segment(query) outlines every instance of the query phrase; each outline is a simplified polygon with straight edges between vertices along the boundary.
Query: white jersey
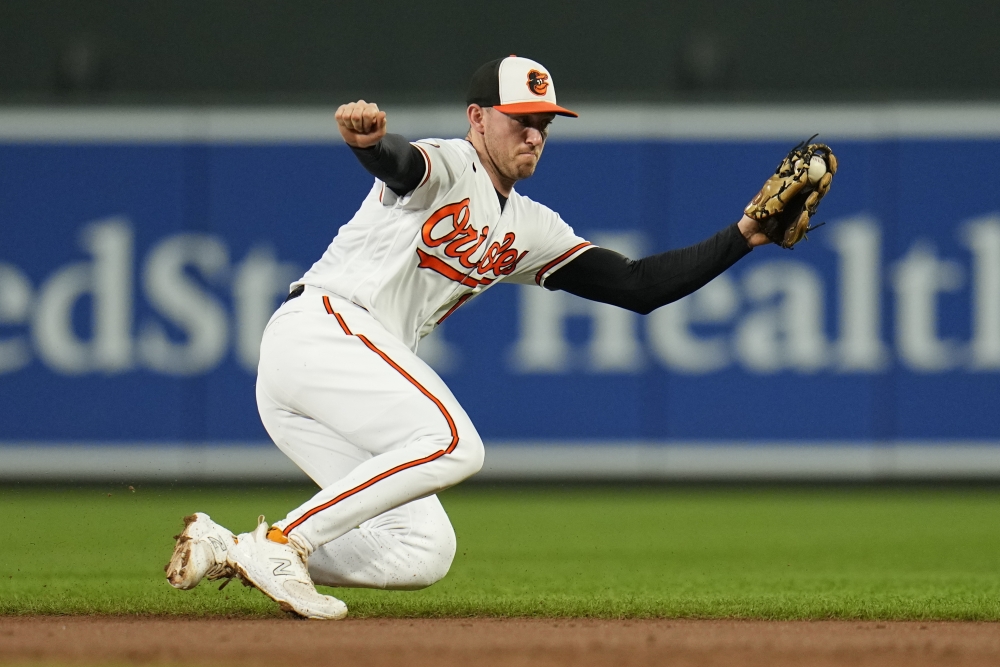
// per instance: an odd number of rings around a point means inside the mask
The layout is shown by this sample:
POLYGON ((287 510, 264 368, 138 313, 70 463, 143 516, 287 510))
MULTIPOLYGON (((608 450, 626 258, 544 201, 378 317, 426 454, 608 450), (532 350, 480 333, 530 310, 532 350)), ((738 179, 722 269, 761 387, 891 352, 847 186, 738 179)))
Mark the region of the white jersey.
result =
POLYGON ((414 143, 426 160, 426 176, 414 191, 400 198, 378 180, 353 218, 341 228, 321 259, 296 283, 322 288, 339 295, 368 310, 381 325, 414 351, 418 341, 468 300, 500 281, 542 285, 548 276, 592 245, 580 237, 554 211, 513 191, 502 211, 491 179, 481 163, 474 147, 468 141, 427 139, 414 143))

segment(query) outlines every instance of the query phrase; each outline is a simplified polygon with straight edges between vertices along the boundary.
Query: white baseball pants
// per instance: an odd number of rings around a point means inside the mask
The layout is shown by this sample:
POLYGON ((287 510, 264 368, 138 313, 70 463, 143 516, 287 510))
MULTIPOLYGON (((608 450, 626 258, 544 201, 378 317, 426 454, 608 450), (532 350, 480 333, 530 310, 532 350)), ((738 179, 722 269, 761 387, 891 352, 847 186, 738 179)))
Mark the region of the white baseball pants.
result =
POLYGON ((366 310, 336 295, 307 286, 303 295, 282 305, 271 319, 263 335, 257 385, 257 402, 263 424, 276 445, 323 489, 276 524, 288 538, 310 551, 309 571, 317 585, 409 589, 426 587, 446 575, 456 551, 455 535, 448 518, 435 494, 479 472, 485 455, 482 441, 464 410, 437 374, 397 339, 388 333, 366 310))

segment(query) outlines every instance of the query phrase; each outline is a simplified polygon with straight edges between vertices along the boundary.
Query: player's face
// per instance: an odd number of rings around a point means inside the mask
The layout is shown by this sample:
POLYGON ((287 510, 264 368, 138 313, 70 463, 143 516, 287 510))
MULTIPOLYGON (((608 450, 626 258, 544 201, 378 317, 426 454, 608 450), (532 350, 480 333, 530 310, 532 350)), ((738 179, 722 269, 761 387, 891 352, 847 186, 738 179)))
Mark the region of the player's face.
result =
POLYGON ((501 176, 514 181, 530 177, 533 173, 540 158, 548 132, 549 125, 554 118, 554 114, 540 114, 508 115, 489 107, 484 114, 484 140, 488 152, 501 176))

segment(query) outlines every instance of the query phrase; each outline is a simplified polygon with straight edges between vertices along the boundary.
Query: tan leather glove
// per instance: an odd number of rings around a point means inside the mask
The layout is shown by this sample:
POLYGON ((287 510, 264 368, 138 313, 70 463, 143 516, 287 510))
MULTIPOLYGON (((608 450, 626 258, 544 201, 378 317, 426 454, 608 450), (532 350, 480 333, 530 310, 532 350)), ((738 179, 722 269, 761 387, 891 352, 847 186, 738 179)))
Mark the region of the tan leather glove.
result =
POLYGON ((758 221, 762 232, 774 243, 784 248, 790 248, 806 237, 806 233, 816 228, 810 226, 810 220, 815 213, 821 200, 828 192, 838 165, 837 160, 828 145, 807 143, 810 139, 793 148, 779 165, 774 174, 767 180, 762 188, 744 209, 745 215, 758 221), (813 160, 822 160, 826 172, 814 183, 810 183, 809 168, 813 160))

